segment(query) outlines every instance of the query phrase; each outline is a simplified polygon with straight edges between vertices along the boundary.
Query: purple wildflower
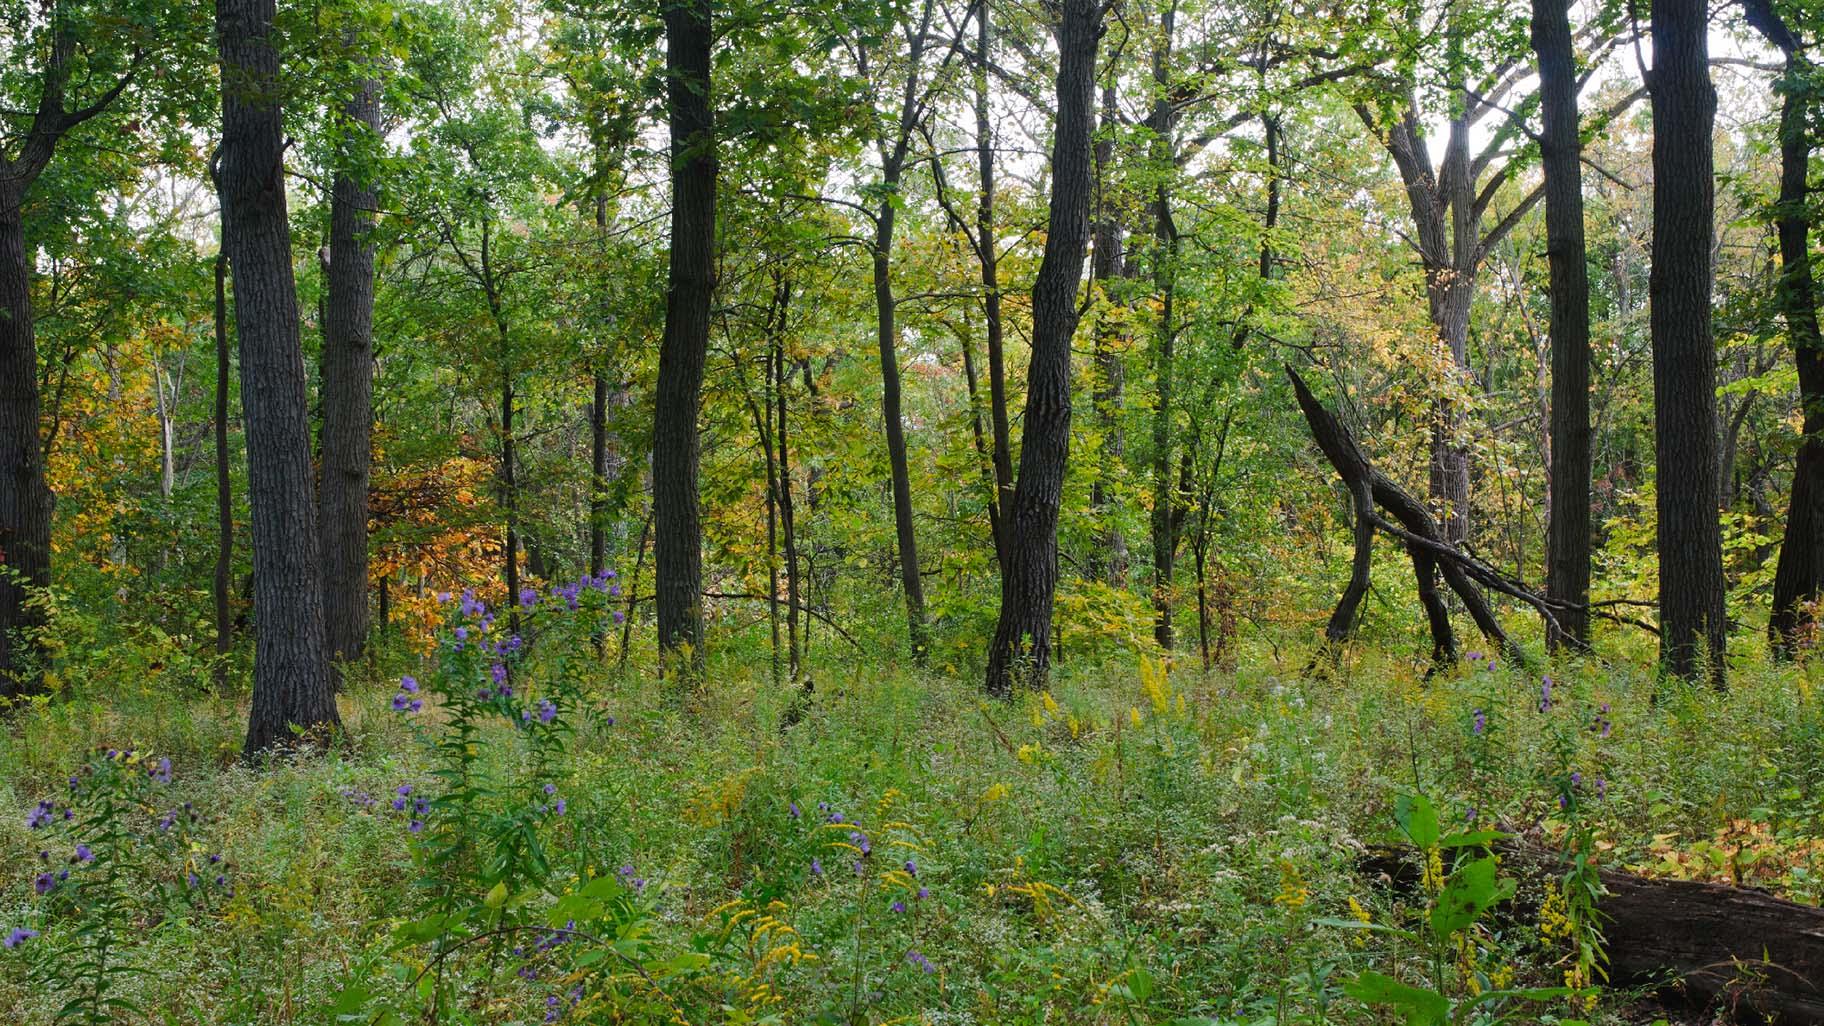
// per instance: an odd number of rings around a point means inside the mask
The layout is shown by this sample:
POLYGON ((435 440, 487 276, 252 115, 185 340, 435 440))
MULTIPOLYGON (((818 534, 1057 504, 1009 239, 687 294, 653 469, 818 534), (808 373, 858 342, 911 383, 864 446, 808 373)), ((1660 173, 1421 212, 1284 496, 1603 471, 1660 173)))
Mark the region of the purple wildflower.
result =
POLYGON ((74 861, 81 863, 93 862, 94 856, 92 849, 86 844, 79 843, 76 847, 74 853, 74 861))
POLYGON ((1485 733, 1487 722, 1486 714, 1483 709, 1478 708, 1474 712, 1472 718, 1472 730, 1475 735, 1479 736, 1485 733))
POLYGON ((407 693, 417 693, 420 687, 414 676, 406 675, 402 677, 400 684, 400 690, 407 693))
POLYGON ((1542 678, 1541 695, 1538 708, 1541 713, 1549 712, 1552 707, 1552 691, 1553 683, 1549 675, 1542 678))
POLYGON ((542 699, 538 706, 538 718, 541 723, 549 724, 556 718, 558 711, 556 704, 549 699, 542 699))
POLYGON ((8 932, 4 940, 0 942, 8 950, 15 949, 27 941, 41 936, 38 931, 27 928, 17 927, 8 932))
POLYGON ((494 663, 490 669, 490 674, 493 681, 497 685, 502 684, 507 680, 507 670, 503 663, 494 663))
POLYGON ((918 871, 915 860, 908 859, 904 864, 904 868, 907 873, 912 876, 916 876, 918 871))
POLYGON ((890 911, 897 913, 905 913, 907 909, 903 901, 895 900, 890 907, 890 911))
POLYGON ((158 783, 166 784, 170 783, 172 778, 172 766, 169 758, 161 758, 149 775, 158 783))
POLYGON ((937 970, 932 962, 915 949, 909 949, 906 955, 906 961, 921 968, 927 974, 934 974, 937 970))
POLYGON ((810 866, 810 872, 815 876, 821 876, 824 872, 823 866, 819 858, 814 856, 811 861, 810 866))
POLYGON ((37 875, 34 880, 34 890, 40 896, 46 895, 56 887, 56 879, 49 871, 37 875))

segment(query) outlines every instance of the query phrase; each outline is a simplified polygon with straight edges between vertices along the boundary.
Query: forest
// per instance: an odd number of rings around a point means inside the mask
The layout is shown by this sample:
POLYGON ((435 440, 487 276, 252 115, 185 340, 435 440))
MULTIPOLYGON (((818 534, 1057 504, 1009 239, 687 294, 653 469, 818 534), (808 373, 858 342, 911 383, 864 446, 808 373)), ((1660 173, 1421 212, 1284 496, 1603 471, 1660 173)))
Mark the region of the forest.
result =
POLYGON ((27 1024, 1080 1024, 1084 1026, 1824 1025, 1824 405, 1811 178, 1824 109, 1824 4, 1803 0, 0 0, 0 1021, 27 1024))

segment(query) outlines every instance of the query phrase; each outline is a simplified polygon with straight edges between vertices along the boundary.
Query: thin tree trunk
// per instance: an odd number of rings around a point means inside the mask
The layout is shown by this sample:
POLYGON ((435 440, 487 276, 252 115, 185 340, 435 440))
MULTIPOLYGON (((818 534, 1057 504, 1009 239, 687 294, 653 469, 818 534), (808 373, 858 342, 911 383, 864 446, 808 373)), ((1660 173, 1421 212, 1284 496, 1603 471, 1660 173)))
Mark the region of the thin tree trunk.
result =
POLYGON ((216 372, 213 415, 218 543, 212 586, 215 627, 215 662, 212 677, 218 693, 227 683, 228 657, 232 644, 233 625, 230 610, 230 599, 233 546, 232 486, 228 434, 230 355, 227 325, 226 292, 227 254, 219 250, 214 263, 214 336, 216 351, 216 372))
POLYGON ((1159 41, 1151 59, 1154 87, 1158 95, 1151 117, 1154 172, 1162 176, 1153 193, 1154 238, 1153 277, 1160 310, 1153 348, 1155 395, 1152 429, 1152 471, 1153 503, 1150 520, 1153 548, 1153 596, 1156 644, 1169 651, 1174 645, 1172 598, 1177 543, 1174 487, 1172 473, 1176 325, 1174 321, 1175 286, 1180 242, 1172 216, 1167 178, 1176 168, 1173 109, 1169 97, 1169 58, 1175 26, 1175 2, 1163 11, 1159 41))
POLYGON ((791 294, 791 283, 782 279, 779 283, 781 302, 780 330, 773 338, 772 352, 775 388, 773 396, 776 411, 778 502, 785 566, 787 601, 785 609, 789 675, 794 684, 800 679, 802 670, 799 628, 800 583, 789 444, 787 388, 789 373, 784 347, 785 312, 783 308, 791 294))
POLYGON ((256 642, 253 696, 245 753, 251 756, 296 739, 295 731, 313 735, 340 725, 325 645, 320 549, 315 521, 308 407, 285 198, 283 118, 275 98, 281 94, 278 53, 273 36, 274 0, 218 0, 216 10, 223 88, 223 133, 217 185, 222 209, 222 236, 233 279, 252 514, 256 642))
MULTIPOLYGON (((897 353, 896 303, 892 290, 890 261, 896 217, 896 198, 883 201, 876 213, 876 227, 871 264, 877 317, 877 340, 882 378, 882 414, 889 456, 897 551, 902 587, 907 607, 908 629, 915 660, 923 664, 927 649, 925 608, 912 505, 907 448, 902 411, 901 379, 897 353)), ((897 193, 902 154, 889 154, 882 181, 889 193, 897 193)))
MULTIPOLYGON (((998 279, 998 243, 995 226, 995 176, 994 137, 990 109, 987 65, 991 58, 993 38, 989 4, 985 0, 977 5, 978 55, 973 78, 978 170, 977 239, 983 294, 989 385, 989 414, 993 439, 992 458, 995 485, 994 508, 1003 524, 1014 487, 1005 364, 1001 297, 998 279)), ((995 542, 997 564, 1005 568, 1006 541, 997 527, 995 542)))
POLYGON ((1556 615, 1558 629, 1548 631, 1548 647, 1564 643, 1587 648, 1591 537, 1590 518, 1591 437, 1589 411, 1590 352, 1589 293, 1584 235, 1577 81, 1571 30, 1565 0, 1533 0, 1532 44, 1538 58, 1543 119, 1542 151, 1551 300, 1550 338, 1552 375, 1548 455, 1549 491, 1546 590, 1548 597, 1568 605, 1556 615))
POLYGON ((1824 356, 1809 258, 1810 219, 1807 207, 1810 151, 1805 85, 1801 77, 1811 70, 1799 53, 1798 41, 1766 0, 1745 0, 1749 22, 1785 54, 1785 73, 1782 83, 1780 191, 1775 214, 1783 267, 1778 297, 1794 353, 1799 378, 1803 428, 1791 490, 1786 526, 1775 577, 1768 638, 1775 655, 1790 658, 1796 646, 1816 629, 1817 615, 1814 605, 1824 594, 1824 356))
POLYGON ((1099 0, 1063 0, 1058 38, 1057 114, 1052 159, 1052 186, 1047 237, 1032 296, 1033 332, 1020 470, 1005 524, 1008 535, 999 620, 988 658, 986 687, 990 694, 1008 695, 1019 679, 1033 686, 1044 686, 1050 662, 1051 617, 1057 573, 1057 526, 1069 448, 1071 411, 1071 343, 1079 320, 1078 292, 1089 235, 1089 217, 1093 180, 1091 147, 1096 61, 1102 14, 1099 0))
POLYGON ((702 558, 698 477, 699 457, 698 418, 714 287, 717 165, 711 95, 712 10, 710 0, 681 0, 665 8, 667 88, 671 134, 672 204, 666 323, 660 350, 653 451, 657 631, 660 653, 668 659, 687 649, 694 673, 703 667, 702 558))
POLYGON ((368 563, 368 493, 371 458, 373 369, 372 330, 375 248, 371 237, 377 203, 371 172, 364 167, 366 143, 380 139, 379 82, 366 78, 344 109, 344 130, 357 140, 341 145, 333 186, 321 377, 322 455, 319 519, 323 550, 326 643, 331 660, 352 660, 362 656, 370 627, 367 591, 368 563))
POLYGON ((1095 146, 1096 206, 1091 275, 1102 295, 1103 312, 1096 325, 1095 342, 1096 385, 1093 401, 1101 439, 1101 452, 1092 486, 1091 507, 1101 533, 1092 562, 1093 574, 1111 584, 1120 584, 1126 577, 1128 557, 1126 540, 1114 518, 1112 479, 1123 462, 1125 452, 1122 417, 1125 371, 1119 345, 1122 333, 1120 316, 1114 313, 1115 299, 1108 294, 1114 282, 1121 280, 1123 263, 1121 232, 1110 179, 1118 117, 1115 86, 1110 82, 1103 87, 1101 122, 1095 146))
POLYGON ((1717 421, 1715 391, 1715 354, 1711 317, 1714 192, 1712 137, 1716 97, 1708 72, 1707 7, 1701 0, 1659 0, 1651 10, 1652 70, 1647 78, 1653 114, 1653 228, 1650 285, 1658 493, 1659 590, 1662 664, 1674 675, 1692 678, 1706 662, 1711 680, 1720 686, 1725 676, 1726 625, 1717 495, 1717 421))
MULTIPOLYGON (((607 474, 608 449, 607 412, 609 393, 607 377, 600 367, 592 368, 590 520, 588 538, 590 576, 600 579, 606 569, 606 532, 608 515, 607 474)), ((598 237, 606 235, 608 224, 606 197, 598 196, 595 205, 595 225, 598 237)), ((599 656, 602 640, 598 636, 596 643, 599 656)))

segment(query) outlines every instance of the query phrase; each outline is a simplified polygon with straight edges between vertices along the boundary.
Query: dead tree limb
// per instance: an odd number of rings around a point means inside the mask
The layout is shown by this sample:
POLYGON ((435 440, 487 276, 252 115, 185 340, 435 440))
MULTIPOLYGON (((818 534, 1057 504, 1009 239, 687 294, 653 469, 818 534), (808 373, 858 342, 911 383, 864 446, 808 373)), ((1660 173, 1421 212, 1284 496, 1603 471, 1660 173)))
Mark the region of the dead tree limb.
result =
MULTIPOLYGON (((1437 523, 1424 505, 1374 468, 1345 425, 1315 398, 1301 377, 1289 366, 1285 367, 1315 441, 1353 495, 1365 488, 1373 500, 1404 527, 1397 528, 1368 509, 1366 534, 1362 526, 1358 500, 1356 564, 1366 562, 1364 539, 1377 526, 1405 540, 1432 635, 1434 668, 1454 661, 1457 649, 1448 614, 1435 585, 1438 572, 1461 600, 1482 633, 1515 665, 1528 665, 1524 651, 1508 637, 1464 566, 1470 559, 1441 541, 1437 523)), ((1341 640, 1328 629, 1325 636, 1333 643, 1341 640)), ((1351 591, 1345 591, 1345 602, 1356 585, 1352 574, 1351 591)), ((1337 624, 1337 615, 1332 614, 1332 629, 1337 624)), ((1340 602, 1336 614, 1344 612, 1340 602)))

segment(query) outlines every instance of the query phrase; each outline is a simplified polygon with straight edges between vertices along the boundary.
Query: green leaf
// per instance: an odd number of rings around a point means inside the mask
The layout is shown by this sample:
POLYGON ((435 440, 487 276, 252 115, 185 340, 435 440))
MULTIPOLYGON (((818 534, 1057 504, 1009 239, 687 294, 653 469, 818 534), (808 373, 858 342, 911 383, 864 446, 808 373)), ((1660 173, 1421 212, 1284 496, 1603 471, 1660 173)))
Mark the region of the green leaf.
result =
POLYGON ((1422 849, 1430 849, 1438 843, 1440 835, 1439 824, 1436 809, 1432 802, 1423 795, 1399 795, 1395 802, 1395 818, 1402 831, 1413 844, 1422 849))
POLYGON ((1493 856, 1486 856, 1460 866, 1450 875, 1431 912, 1430 921, 1434 932, 1441 938, 1469 927, 1490 906, 1512 895, 1514 888, 1513 880, 1498 878, 1497 862, 1493 856))
POLYGON ((499 909, 505 902, 508 895, 508 890, 504 881, 500 881, 484 897, 483 904, 490 909, 499 909))
POLYGON ((1345 994, 1370 1005, 1390 1005, 1400 1011, 1407 1026, 1445 1026, 1449 1015, 1449 1002, 1444 996, 1432 990, 1410 986, 1382 974, 1370 971, 1363 973, 1343 987, 1345 994))

